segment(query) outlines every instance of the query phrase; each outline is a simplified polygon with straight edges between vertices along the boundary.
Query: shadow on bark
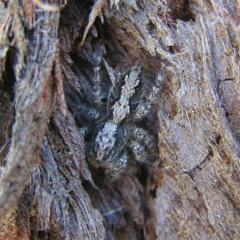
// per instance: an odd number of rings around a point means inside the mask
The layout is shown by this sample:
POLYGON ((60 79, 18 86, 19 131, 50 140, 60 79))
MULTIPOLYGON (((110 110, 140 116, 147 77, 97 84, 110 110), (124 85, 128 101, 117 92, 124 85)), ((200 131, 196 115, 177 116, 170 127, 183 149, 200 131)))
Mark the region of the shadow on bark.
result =
MULTIPOLYGON (((1 179, 0 204, 1 224, 0 239, 180 239, 237 239, 240 234, 238 226, 239 218, 239 63, 239 4, 236 0, 213 3, 206 1, 154 1, 99 0, 95 2, 70 0, 66 3, 60 0, 51 3, 34 0, 15 1, 9 0, 0 2, 1 39, 0 44, 0 141, 1 179), (135 161, 137 154, 130 146, 133 141, 131 137, 126 138, 122 152, 128 156, 127 167, 114 179, 107 173, 109 169, 96 161, 92 144, 101 130, 100 125, 113 119, 113 103, 120 101, 121 89, 113 87, 119 76, 138 63, 141 65, 141 83, 133 89, 135 93, 129 104, 131 114, 140 106, 151 107, 152 111, 133 123, 127 118, 123 121, 128 132, 142 128, 147 138, 134 139, 136 147, 147 150, 152 142, 158 141, 158 149, 144 152, 150 161, 143 162, 135 161), (156 88, 161 90, 157 100, 150 100, 153 93, 156 88), (160 81, 158 86, 155 81, 155 77, 160 81)), ((125 129, 115 138, 121 139, 125 129)))

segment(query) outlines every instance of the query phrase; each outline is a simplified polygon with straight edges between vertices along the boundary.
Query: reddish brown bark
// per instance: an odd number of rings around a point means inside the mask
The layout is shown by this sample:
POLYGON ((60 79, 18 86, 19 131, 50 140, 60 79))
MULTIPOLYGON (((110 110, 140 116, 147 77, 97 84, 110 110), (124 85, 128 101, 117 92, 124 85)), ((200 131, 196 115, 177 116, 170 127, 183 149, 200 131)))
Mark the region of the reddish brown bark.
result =
POLYGON ((240 5, 237 0, 209 1, 168 1, 162 0, 140 1, 113 0, 93 2, 69 0, 66 4, 60 1, 43 2, 27 0, 21 1, 10 0, 0 2, 0 151, 1 169, 0 212, 1 216, 0 239, 104 239, 216 239, 238 239, 240 235, 239 224, 239 122, 239 42, 240 5), (152 122, 148 119, 143 123, 153 125, 156 130, 154 134, 158 136, 159 157, 149 164, 140 164, 133 161, 117 180, 109 181, 103 170, 97 168, 86 160, 85 144, 77 118, 79 102, 82 96, 82 91, 94 76, 89 58, 99 49, 105 52, 101 72, 102 79, 113 78, 114 70, 122 72, 138 61, 144 69, 155 73, 160 72, 163 83, 161 95, 154 107, 157 118, 152 122))

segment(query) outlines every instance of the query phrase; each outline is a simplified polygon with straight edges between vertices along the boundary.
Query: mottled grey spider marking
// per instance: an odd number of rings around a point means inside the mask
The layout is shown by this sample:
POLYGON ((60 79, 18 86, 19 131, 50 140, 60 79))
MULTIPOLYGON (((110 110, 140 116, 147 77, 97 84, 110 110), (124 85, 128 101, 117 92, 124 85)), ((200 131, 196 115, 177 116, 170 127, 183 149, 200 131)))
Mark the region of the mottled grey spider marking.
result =
POLYGON ((128 162, 134 159, 141 163, 147 163, 158 157, 157 138, 157 129, 151 129, 149 122, 153 115, 152 109, 158 98, 160 91, 160 84, 159 75, 143 70, 140 64, 136 64, 131 68, 123 73, 118 73, 111 69, 111 76, 114 72, 116 79, 112 80, 107 72, 106 63, 103 65, 103 54, 101 51, 98 55, 98 61, 89 60, 88 66, 78 75, 81 76, 80 82, 82 87, 81 96, 73 93, 69 86, 65 86, 66 99, 70 108, 75 115, 75 119, 80 128, 80 133, 83 135, 86 142, 86 155, 90 163, 94 166, 99 166, 105 169, 105 173, 116 179, 128 166, 128 162), (91 65, 93 71, 90 73, 91 65))
POLYGON ((97 132, 94 136, 91 141, 90 156, 99 162, 100 166, 106 169, 114 177, 118 176, 126 167, 130 153, 134 156, 135 160, 142 163, 147 162, 152 158, 156 157, 157 149, 156 139, 151 135, 149 131, 136 126, 134 123, 141 120, 151 109, 156 100, 160 90, 157 80, 143 82, 143 76, 141 66, 137 64, 131 68, 128 73, 118 79, 116 86, 115 85, 109 95, 110 108, 111 116, 96 130, 97 132), (120 93, 120 96, 115 96, 116 93, 120 93), (136 93, 137 98, 132 98, 136 93), (120 91, 115 88, 121 88, 121 91, 120 91), (132 106, 132 99, 135 102, 132 106), (136 105, 135 109, 131 108, 136 105), (148 86, 145 84, 151 84, 148 86))

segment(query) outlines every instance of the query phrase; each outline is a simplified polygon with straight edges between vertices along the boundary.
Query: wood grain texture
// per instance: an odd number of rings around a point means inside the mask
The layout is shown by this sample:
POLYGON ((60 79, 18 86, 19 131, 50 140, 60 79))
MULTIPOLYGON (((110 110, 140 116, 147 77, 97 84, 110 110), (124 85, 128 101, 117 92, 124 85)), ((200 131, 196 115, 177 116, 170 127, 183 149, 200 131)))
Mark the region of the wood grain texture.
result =
MULTIPOLYGON (((94 2, 71 0, 58 12, 45 11, 29 0, 20 1, 8 1, 0 2, 0 38, 0 70, 1 98, 4 90, 10 97, 9 110, 13 105, 15 110, 13 129, 8 137, 1 135, 1 147, 10 136, 11 141, 6 167, 2 169, 0 199, 1 213, 8 213, 1 220, 0 239, 104 239, 221 239, 240 239, 239 223, 240 219, 239 204, 240 189, 239 164, 240 155, 239 142, 239 46, 240 4, 238 0, 174 0, 121 0, 101 1, 101 7, 95 11, 94 20, 90 16, 94 2), (109 96, 115 73, 123 72, 139 61, 143 69, 155 73, 160 72, 159 77, 163 84, 160 99, 154 105, 154 111, 141 120, 141 124, 158 139, 159 155, 150 164, 140 164, 131 159, 125 172, 115 181, 108 181, 103 170, 86 160, 84 136, 85 130, 94 126, 93 121, 87 121, 79 111, 94 115, 96 95, 109 96), (13 78, 15 82, 14 92, 9 91, 9 86, 13 86, 13 78), (64 108, 63 88, 68 108, 64 108), (19 203, 13 213, 7 212, 19 203), (78 47, 84 35, 83 46, 78 47), (104 62, 97 61, 99 55, 104 62), (97 83, 99 88, 92 88, 97 83)), ((0 116, 4 120, 3 130, 11 126, 8 115, 3 113, 3 106, 0 116)), ((109 114, 109 108, 105 113, 100 106, 100 113, 109 114)), ((95 116, 99 122, 106 121, 95 116)), ((113 102, 120 100, 113 96, 113 102)))

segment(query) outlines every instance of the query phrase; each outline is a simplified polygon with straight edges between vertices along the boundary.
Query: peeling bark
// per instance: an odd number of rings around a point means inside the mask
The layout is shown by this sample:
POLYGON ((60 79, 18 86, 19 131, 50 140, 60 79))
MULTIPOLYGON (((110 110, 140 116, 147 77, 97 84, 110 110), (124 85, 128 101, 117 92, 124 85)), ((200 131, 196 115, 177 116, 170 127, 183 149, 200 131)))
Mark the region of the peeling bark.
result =
POLYGON ((240 156, 239 141, 239 43, 240 3, 236 0, 176 0, 141 0, 79 1, 75 0, 61 1, 0 1, 0 159, 1 163, 0 174, 0 239, 180 239, 236 239, 240 238, 239 220, 239 160, 240 156), (154 111, 135 123, 149 130, 154 139, 158 137, 159 157, 155 157, 153 162, 137 163, 130 149, 126 150, 131 157, 124 172, 116 179, 110 181, 104 169, 88 156, 88 143, 98 129, 92 119, 105 123, 111 112, 106 107, 110 91, 117 80, 116 75, 124 72, 138 62, 145 72, 158 73, 162 83, 160 97, 153 105, 154 111), (99 119, 97 113, 105 117, 99 119), (104 101, 95 105, 99 99, 104 101))

